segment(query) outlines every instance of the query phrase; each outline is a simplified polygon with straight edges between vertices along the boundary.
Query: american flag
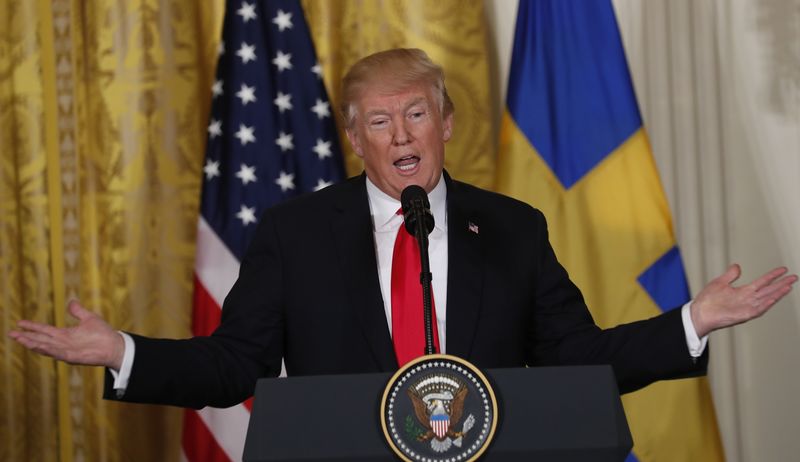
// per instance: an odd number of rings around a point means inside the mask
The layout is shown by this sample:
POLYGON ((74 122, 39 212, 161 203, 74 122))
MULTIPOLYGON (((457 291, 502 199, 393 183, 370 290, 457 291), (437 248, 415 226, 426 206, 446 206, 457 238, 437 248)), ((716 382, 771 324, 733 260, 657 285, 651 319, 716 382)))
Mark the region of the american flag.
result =
MULTIPOLYGON (((217 73, 212 89, 212 108, 208 129, 207 151, 204 165, 201 207, 198 228, 193 324, 193 335, 209 335, 219 323, 222 303, 238 274, 239 264, 254 233, 258 219, 266 208, 297 195, 321 189, 344 177, 344 168, 331 108, 301 6, 297 0, 228 0, 218 60, 217 73)), ((186 410, 182 453, 189 462, 241 460, 250 409, 249 401, 227 409, 206 408, 200 411, 186 410)))

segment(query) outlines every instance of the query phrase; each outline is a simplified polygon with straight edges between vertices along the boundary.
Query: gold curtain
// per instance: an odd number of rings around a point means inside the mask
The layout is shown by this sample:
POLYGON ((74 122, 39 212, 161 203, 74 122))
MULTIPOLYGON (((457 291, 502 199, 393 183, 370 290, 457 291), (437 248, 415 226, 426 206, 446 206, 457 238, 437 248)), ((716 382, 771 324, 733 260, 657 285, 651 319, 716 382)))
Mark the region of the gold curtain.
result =
MULTIPOLYGON (((411 47, 424 49, 433 61, 442 65, 445 71, 447 87, 455 106, 454 137, 448 144, 444 164, 453 177, 486 188, 493 187, 496 140, 492 119, 496 104, 490 93, 488 42, 482 1, 460 0, 302 0, 303 6, 330 96, 335 105, 338 101, 341 77, 356 60, 371 53, 394 47, 411 47)), ((346 154, 346 166, 350 176, 362 171, 361 161, 351 150, 342 133, 341 138, 346 154)))
MULTIPOLYGON (((106 318, 115 328, 161 337, 189 336, 194 242, 209 102, 224 1, 158 0, 0 0, 0 297, 0 332, 8 332, 20 318, 66 326, 73 322, 65 313, 66 302, 73 297, 106 318)), ((483 3, 459 0, 316 1, 303 2, 334 105, 338 95, 338 81, 348 65, 367 53, 395 46, 421 47, 446 68, 448 86, 456 105, 456 137, 448 146, 446 165, 454 177, 485 186, 492 185, 494 170, 494 130, 489 121, 491 113, 483 3)), ((182 411, 174 408, 103 402, 101 369, 69 366, 30 354, 2 334, 0 348, 0 461, 178 460, 182 411)), ((355 175, 362 167, 350 153, 347 170, 355 175)))
MULTIPOLYGON (((209 98, 222 13, 222 1, 158 0, 0 0, 0 281, 1 331, 5 333, 21 318, 69 326, 64 307, 68 299, 76 297, 116 327, 155 336, 180 337, 189 335, 194 240, 209 98)), ((102 402, 102 369, 60 365, 24 351, 3 335, 0 348, 0 460, 178 460, 182 411, 163 407, 130 405, 102 402)))

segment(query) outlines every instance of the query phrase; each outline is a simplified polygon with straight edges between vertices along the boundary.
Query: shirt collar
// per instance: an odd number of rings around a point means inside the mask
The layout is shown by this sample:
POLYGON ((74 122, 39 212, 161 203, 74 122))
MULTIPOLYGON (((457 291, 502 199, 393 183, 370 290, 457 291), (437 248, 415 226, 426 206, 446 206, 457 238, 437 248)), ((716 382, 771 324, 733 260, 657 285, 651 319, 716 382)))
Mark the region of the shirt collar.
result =
MULTIPOLYGON (((367 177, 366 182, 367 191, 373 222, 374 231, 380 231, 397 227, 397 225, 394 220, 400 218, 396 213, 401 206, 400 201, 393 198, 382 191, 367 177)), ((447 194, 446 182, 444 180, 444 175, 441 175, 439 181, 435 187, 428 195, 432 213, 434 217, 435 229, 445 232, 447 229, 446 198, 447 194)))

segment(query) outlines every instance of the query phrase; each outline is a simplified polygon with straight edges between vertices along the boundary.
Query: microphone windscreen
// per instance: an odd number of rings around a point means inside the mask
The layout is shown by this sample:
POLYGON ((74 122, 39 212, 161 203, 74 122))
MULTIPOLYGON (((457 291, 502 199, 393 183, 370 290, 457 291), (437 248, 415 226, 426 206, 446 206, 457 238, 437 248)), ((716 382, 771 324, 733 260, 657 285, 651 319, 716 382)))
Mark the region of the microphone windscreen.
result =
POLYGON ((434 229, 434 219, 430 209, 430 205, 427 194, 423 188, 417 185, 410 185, 401 192, 401 204, 404 216, 404 223, 407 230, 412 236, 416 234, 416 220, 418 216, 422 217, 425 230, 428 234, 434 229))
POLYGON ((419 200, 422 205, 428 210, 430 207, 427 194, 423 188, 417 185, 409 185, 401 193, 401 204, 404 214, 408 213, 412 209, 412 204, 415 200, 419 200))

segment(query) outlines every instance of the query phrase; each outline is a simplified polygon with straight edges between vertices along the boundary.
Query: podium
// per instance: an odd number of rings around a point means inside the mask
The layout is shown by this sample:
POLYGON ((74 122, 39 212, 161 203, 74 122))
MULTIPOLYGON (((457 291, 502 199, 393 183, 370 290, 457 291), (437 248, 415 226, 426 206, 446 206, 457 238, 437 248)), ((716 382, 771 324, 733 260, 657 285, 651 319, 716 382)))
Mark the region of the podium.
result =
MULTIPOLYGON (((494 439, 481 460, 496 461, 623 461, 633 445, 611 366, 581 366, 484 370, 497 396, 499 408, 499 424, 494 439)), ((249 462, 271 461, 397 461, 381 431, 379 409, 381 396, 391 374, 371 374, 315 376, 258 380, 244 451, 243 460, 249 462)))

